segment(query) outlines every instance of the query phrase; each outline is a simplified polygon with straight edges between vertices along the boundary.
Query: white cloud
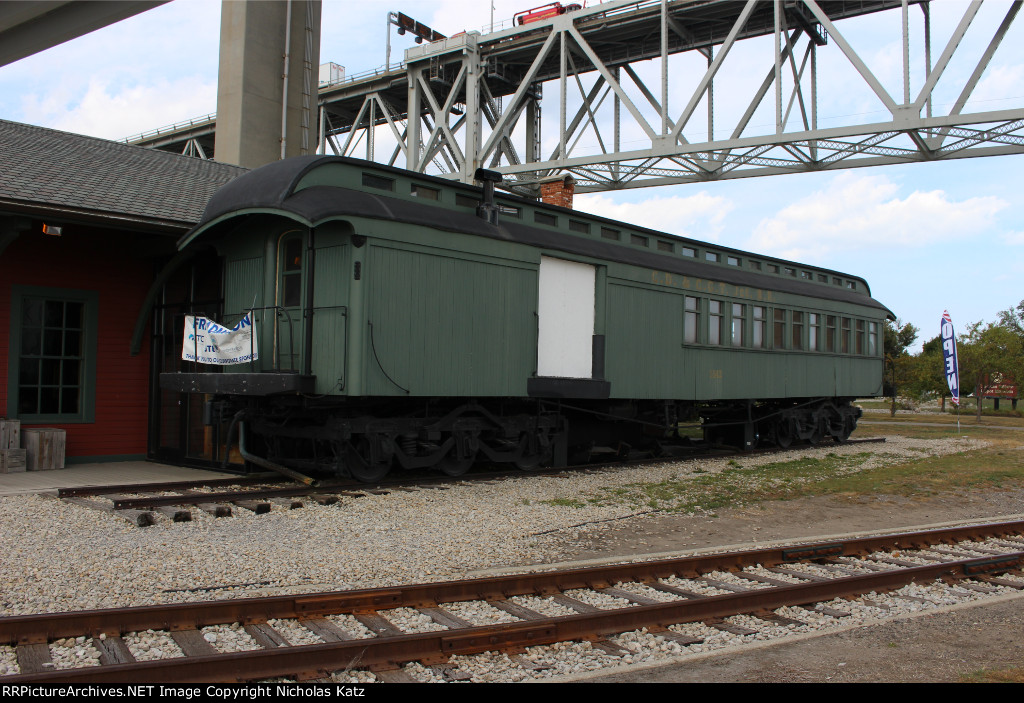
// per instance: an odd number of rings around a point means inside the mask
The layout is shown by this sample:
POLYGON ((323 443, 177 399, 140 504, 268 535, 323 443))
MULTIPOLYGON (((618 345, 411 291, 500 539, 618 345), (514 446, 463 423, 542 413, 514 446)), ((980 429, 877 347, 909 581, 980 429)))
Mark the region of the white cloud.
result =
POLYGON ((61 91, 28 94, 22 97, 23 120, 34 124, 45 125, 56 129, 110 139, 121 139, 145 131, 214 112, 216 104, 216 81, 203 81, 193 77, 185 77, 172 80, 158 79, 148 83, 124 86, 99 78, 91 79, 83 94, 61 91))
POLYGON ((1008 232, 1003 235, 1003 240, 1008 244, 1017 246, 1024 245, 1024 232, 1020 231, 1011 231, 1013 232, 1008 232))
POLYGON ((704 240, 716 241, 723 229, 725 217, 733 208, 732 202, 722 196, 714 196, 702 191, 688 196, 655 197, 638 202, 616 202, 611 196, 600 194, 577 196, 574 204, 577 209, 585 212, 676 235, 704 240))
POLYGON ((884 176, 867 176, 845 173, 836 177, 823 189, 786 207, 757 225, 748 243, 750 249, 797 260, 812 262, 834 258, 837 252, 859 250, 874 247, 923 247, 950 240, 965 241, 991 226, 997 213, 1009 204, 994 196, 976 197, 954 202, 943 190, 915 191, 902 198, 898 197, 900 186, 884 176))

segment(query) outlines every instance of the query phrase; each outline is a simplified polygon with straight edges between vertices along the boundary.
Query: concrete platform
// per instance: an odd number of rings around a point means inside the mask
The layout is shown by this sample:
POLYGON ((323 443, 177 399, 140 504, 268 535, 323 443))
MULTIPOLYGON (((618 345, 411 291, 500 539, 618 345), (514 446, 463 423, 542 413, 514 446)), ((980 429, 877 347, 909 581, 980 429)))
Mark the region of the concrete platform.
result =
POLYGON ((216 471, 174 466, 146 461, 124 461, 73 465, 64 469, 0 474, 0 496, 55 492, 61 488, 130 484, 139 484, 224 478, 238 475, 216 471))

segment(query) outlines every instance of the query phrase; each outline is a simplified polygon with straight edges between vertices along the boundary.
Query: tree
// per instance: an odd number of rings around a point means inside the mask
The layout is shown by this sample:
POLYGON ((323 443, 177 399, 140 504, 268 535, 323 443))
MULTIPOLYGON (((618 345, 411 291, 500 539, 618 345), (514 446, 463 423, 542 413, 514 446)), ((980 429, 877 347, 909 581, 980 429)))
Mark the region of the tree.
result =
POLYGON ((945 398, 949 393, 949 388, 947 383, 941 337, 938 335, 925 342, 920 353, 914 357, 915 362, 906 388, 916 394, 921 395, 934 393, 940 397, 944 408, 945 398))
POLYGON ((981 422, 982 394, 986 378, 997 374, 1021 379, 1021 372, 1024 361, 1021 352, 1021 338, 1009 325, 989 323, 985 325, 980 321, 968 326, 967 331, 960 336, 957 347, 961 384, 961 388, 972 388, 977 402, 976 419, 981 422))
POLYGON ((885 366, 885 380, 889 388, 891 399, 891 415, 895 416, 896 408, 896 399, 899 389, 911 380, 913 369, 915 365, 914 358, 908 353, 907 349, 917 338, 919 329, 909 323, 903 324, 898 318, 894 323, 887 319, 884 325, 883 343, 885 366))

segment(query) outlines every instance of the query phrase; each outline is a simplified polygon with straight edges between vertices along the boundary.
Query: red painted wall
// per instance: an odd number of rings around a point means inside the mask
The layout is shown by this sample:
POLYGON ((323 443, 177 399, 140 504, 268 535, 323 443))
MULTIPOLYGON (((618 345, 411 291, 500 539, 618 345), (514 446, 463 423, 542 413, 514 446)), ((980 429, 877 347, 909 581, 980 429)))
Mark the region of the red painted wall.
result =
POLYGON ((152 236, 66 225, 61 237, 46 236, 38 232, 22 234, 0 254, 0 415, 6 415, 12 284, 98 291, 98 334, 94 423, 44 424, 65 429, 67 434, 66 457, 72 459, 95 456, 141 455, 146 454, 149 386, 149 337, 148 330, 141 353, 134 357, 129 354, 130 338, 144 298, 153 279, 153 263, 134 254, 151 243, 152 236))

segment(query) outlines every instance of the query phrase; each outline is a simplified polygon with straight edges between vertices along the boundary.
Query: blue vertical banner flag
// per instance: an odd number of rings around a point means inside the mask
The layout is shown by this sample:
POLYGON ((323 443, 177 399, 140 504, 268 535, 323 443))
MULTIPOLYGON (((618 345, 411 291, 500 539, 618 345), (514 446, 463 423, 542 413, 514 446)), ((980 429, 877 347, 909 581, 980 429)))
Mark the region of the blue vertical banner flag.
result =
POLYGON ((959 381, 957 357, 955 336, 952 322, 948 311, 944 311, 941 322, 941 337, 944 360, 944 369, 947 381, 952 397, 952 401, 955 406, 959 406, 959 381))

